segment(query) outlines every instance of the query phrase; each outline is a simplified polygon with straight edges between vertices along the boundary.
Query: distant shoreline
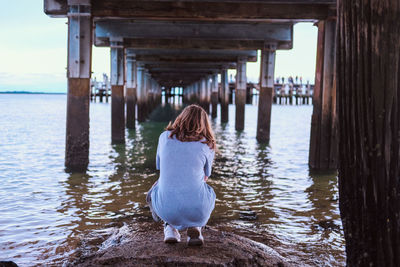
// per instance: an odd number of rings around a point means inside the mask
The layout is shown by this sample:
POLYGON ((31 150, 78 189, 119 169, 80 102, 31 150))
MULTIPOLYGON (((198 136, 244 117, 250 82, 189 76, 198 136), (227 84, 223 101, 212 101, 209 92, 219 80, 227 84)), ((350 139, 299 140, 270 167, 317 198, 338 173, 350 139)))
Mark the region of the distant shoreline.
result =
POLYGON ((47 94, 56 95, 54 94, 59 95, 64 95, 67 93, 55 92, 38 92, 22 91, 3 91, 5 92, 0 92, 0 94, 47 94))

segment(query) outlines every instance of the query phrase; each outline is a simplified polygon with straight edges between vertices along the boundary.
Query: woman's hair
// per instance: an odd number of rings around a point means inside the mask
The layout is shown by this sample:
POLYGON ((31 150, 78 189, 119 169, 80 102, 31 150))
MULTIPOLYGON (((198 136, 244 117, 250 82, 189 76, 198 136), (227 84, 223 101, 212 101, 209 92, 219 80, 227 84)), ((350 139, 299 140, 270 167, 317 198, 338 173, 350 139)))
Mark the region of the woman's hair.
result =
POLYGON ((170 122, 166 128, 166 130, 171 131, 169 136, 171 139, 174 135, 177 140, 184 142, 194 141, 198 141, 203 140, 202 143, 207 144, 210 148, 215 150, 216 146, 215 138, 209 121, 208 116, 204 109, 197 105, 193 104, 186 107, 179 115, 174 122, 170 122))

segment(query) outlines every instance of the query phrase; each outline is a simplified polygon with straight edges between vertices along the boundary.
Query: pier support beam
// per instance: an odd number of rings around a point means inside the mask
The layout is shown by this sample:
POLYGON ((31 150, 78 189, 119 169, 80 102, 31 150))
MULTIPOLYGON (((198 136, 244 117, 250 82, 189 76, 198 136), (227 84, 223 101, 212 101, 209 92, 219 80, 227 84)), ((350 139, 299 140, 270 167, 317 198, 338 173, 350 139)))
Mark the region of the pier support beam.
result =
POLYGON ((400 128, 400 6, 399 0, 379 0, 363 1, 341 0, 338 5, 338 55, 337 65, 338 93, 339 155, 339 204, 346 245, 346 266, 400 266, 400 142, 399 138, 400 128))
POLYGON ((126 124, 127 128, 131 129, 135 129, 136 105, 137 75, 136 60, 134 56, 127 56, 126 61, 126 72, 127 76, 126 87, 126 124))
POLYGON ((338 149, 336 107, 336 80, 335 76, 336 46, 336 20, 318 21, 318 36, 316 72, 314 93, 313 100, 313 111, 311 125, 310 150, 309 153, 309 165, 312 170, 333 170, 337 168, 337 157, 338 149))
POLYGON ((122 44, 118 42, 112 42, 111 47, 111 92, 112 96, 111 111, 111 121, 112 143, 125 143, 125 118, 124 83, 124 50, 122 44))
POLYGON ((146 77, 145 70, 143 66, 138 66, 138 71, 137 76, 138 74, 138 79, 137 104, 137 118, 138 122, 144 122, 146 119, 146 77))
POLYGON ((212 74, 211 91, 211 99, 212 109, 211 116, 212 118, 216 118, 217 116, 218 98, 218 74, 214 74, 213 76, 212 74))
POLYGON ((245 111, 246 91, 247 86, 246 67, 246 59, 240 57, 237 63, 236 85, 235 92, 235 103, 236 107, 235 122, 235 129, 239 131, 244 130, 245 111))
POLYGON ((67 69, 68 85, 66 128, 65 166, 67 171, 76 172, 82 172, 86 171, 89 161, 89 113, 90 91, 91 61, 91 57, 92 19, 90 15, 90 4, 85 5, 72 5, 68 6, 68 65, 67 69))
POLYGON ((229 88, 228 75, 228 71, 227 69, 223 69, 221 73, 221 93, 222 91, 221 100, 221 123, 227 123, 229 120, 229 114, 228 110, 229 106, 229 88))
POLYGON ((269 45, 263 49, 261 53, 260 76, 260 87, 258 109, 257 132, 257 140, 260 142, 268 143, 270 139, 270 134, 271 114, 273 94, 274 78, 275 63, 276 45, 269 45))
POLYGON ((208 113, 209 113, 209 109, 207 101, 207 78, 203 78, 200 83, 200 102, 200 106, 208 113))

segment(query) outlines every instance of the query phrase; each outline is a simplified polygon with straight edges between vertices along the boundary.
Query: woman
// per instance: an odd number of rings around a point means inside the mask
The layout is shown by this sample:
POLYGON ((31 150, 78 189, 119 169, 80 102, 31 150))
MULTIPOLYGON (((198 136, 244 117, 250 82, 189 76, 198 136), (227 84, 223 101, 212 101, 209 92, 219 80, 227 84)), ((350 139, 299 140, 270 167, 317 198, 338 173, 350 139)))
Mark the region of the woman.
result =
POLYGON ((169 243, 181 242, 178 230, 187 229, 188 245, 202 245, 204 241, 201 231, 201 227, 205 226, 214 208, 216 197, 214 191, 206 182, 211 173, 211 169, 216 147, 214 135, 209 122, 207 113, 200 107, 196 105, 190 105, 184 109, 174 122, 169 124, 159 138, 156 160, 156 166, 160 173, 160 177, 147 194, 147 200, 155 220, 160 218, 165 222, 164 229, 164 242, 169 243))

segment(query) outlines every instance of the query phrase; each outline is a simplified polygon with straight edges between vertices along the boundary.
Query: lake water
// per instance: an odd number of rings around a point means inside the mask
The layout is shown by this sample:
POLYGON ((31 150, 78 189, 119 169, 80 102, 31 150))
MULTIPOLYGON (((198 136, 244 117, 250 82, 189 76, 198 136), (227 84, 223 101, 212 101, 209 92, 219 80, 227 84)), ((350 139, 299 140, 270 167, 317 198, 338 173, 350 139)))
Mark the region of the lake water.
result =
MULTIPOLYGON (((92 103, 90 109, 90 164, 86 174, 67 174, 64 170, 66 95, 0 95, 0 260, 11 260, 22 266, 47 265, 61 265, 79 249, 85 246, 95 250, 118 223, 149 220, 150 214, 145 204, 145 193, 158 177, 155 167, 155 156, 158 136, 167 124, 159 122, 148 122, 136 125, 136 130, 126 130, 126 145, 111 145, 110 103, 92 103)), ((230 104, 230 122, 221 126, 219 118, 212 122, 220 152, 214 163, 213 173, 209 180, 217 195, 216 206, 208 225, 238 233, 271 246, 293 262, 321 266, 340 266, 345 265, 344 240, 338 207, 338 193, 337 178, 336 174, 310 175, 308 167, 308 152, 312 106, 284 106, 274 105, 272 109, 271 136, 270 146, 257 144, 256 137, 257 105, 246 105, 245 130, 239 134, 234 128, 234 106, 230 104)))

